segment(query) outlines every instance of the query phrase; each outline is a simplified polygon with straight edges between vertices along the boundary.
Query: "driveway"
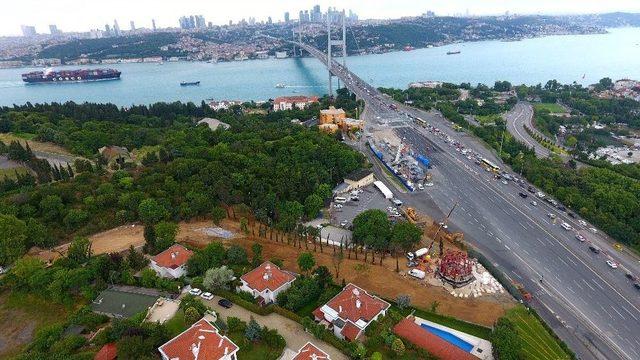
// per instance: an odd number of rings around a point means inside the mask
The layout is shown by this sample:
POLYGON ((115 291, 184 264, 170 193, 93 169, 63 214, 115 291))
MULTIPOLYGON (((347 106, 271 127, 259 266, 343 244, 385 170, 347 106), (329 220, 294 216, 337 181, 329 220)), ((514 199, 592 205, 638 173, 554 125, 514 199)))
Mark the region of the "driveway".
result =
POLYGON ((226 321, 227 317, 231 316, 236 317, 244 321, 249 322, 252 316, 261 326, 277 329, 286 341, 287 347, 296 352, 308 342, 311 342, 329 354, 332 360, 346 360, 349 358, 332 346, 304 331, 302 325, 276 313, 272 313, 266 316, 256 314, 235 304, 230 309, 226 309, 218 305, 217 301, 221 298, 216 296, 213 300, 209 301, 203 300, 204 303, 212 308, 220 317, 226 321))

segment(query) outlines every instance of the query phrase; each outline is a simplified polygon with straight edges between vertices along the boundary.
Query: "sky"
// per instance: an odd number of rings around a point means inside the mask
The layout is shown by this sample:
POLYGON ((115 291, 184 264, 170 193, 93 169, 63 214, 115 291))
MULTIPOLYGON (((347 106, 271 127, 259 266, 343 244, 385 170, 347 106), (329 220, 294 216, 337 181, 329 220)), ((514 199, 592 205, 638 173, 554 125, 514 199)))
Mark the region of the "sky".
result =
POLYGON ((468 10, 471 15, 488 15, 505 13, 532 14, 600 13, 617 11, 640 12, 640 0, 366 0, 346 0, 336 1, 308 0, 109 0, 102 1, 85 0, 0 0, 0 35, 21 35, 21 25, 34 25, 39 33, 48 33, 48 24, 55 24, 63 31, 85 31, 98 28, 103 29, 105 24, 112 24, 117 19, 121 29, 129 29, 129 23, 133 20, 137 28, 151 27, 151 19, 155 19, 158 27, 176 27, 180 16, 203 14, 206 20, 216 24, 225 24, 232 20, 236 22, 243 18, 254 17, 259 21, 271 16, 274 22, 281 21, 285 11, 289 11, 292 19, 297 18, 299 10, 309 9, 316 4, 320 4, 322 12, 331 6, 353 10, 362 19, 374 18, 379 19, 418 15, 430 10, 439 15, 465 14, 468 10))

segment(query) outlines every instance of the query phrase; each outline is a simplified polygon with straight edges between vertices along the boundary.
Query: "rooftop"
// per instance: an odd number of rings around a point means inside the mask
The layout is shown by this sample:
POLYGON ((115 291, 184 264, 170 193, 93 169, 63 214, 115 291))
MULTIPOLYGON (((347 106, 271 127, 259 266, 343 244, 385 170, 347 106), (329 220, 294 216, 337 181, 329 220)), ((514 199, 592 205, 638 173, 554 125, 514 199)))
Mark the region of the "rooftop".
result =
POLYGON ((321 114, 332 115, 346 114, 345 113, 345 111, 341 108, 337 109, 333 106, 330 106, 329 109, 324 109, 320 110, 321 114))
POLYGON ((393 331, 395 334, 406 339, 415 345, 427 351, 439 359, 444 360, 478 360, 475 356, 470 353, 463 350, 421 327, 412 320, 414 319, 409 317, 404 319, 394 326, 393 331))
POLYGON ((367 293, 366 291, 355 285, 350 283, 338 294, 325 305, 335 311, 341 319, 361 324, 363 320, 367 323, 382 311, 388 309, 390 304, 378 298, 367 293))
POLYGON ((318 96, 305 96, 299 95, 297 96, 287 96, 277 97, 274 101, 274 103, 293 103, 312 102, 316 102, 319 100, 318 96))
POLYGON ((163 345, 158 349, 163 356, 169 359, 190 360, 215 360, 230 359, 230 355, 239 350, 238 346, 225 336, 221 336, 215 326, 205 319, 201 319, 195 323, 189 328, 163 345))
POLYGON ((175 269, 185 264, 188 260, 193 254, 192 251, 187 249, 183 246, 179 244, 174 244, 166 250, 158 254, 151 259, 159 266, 167 268, 175 269))
POLYGON ((291 272, 284 271, 274 264, 268 261, 266 261, 259 266, 247 273, 241 276, 241 280, 245 281, 250 288, 260 291, 267 289, 274 291, 289 282, 295 280, 295 276, 291 272))
POLYGON ((296 356, 291 360, 330 360, 330 356, 322 350, 313 344, 308 341, 298 352, 296 356))

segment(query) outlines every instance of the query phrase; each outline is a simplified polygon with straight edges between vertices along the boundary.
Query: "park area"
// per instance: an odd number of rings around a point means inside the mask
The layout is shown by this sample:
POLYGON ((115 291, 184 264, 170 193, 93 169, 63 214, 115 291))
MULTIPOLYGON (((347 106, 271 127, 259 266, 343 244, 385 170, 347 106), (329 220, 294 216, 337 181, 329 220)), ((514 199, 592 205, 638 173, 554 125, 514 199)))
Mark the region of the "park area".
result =
POLYGON ((523 343, 522 351, 526 360, 564 359, 570 359, 569 355, 562 349, 558 343, 543 326, 538 319, 523 306, 518 306, 508 311, 506 316, 514 325, 523 343))
POLYGON ((556 103, 537 103, 535 104, 534 105, 534 109, 537 111, 545 110, 551 113, 563 113, 567 111, 563 108, 563 107, 556 103))

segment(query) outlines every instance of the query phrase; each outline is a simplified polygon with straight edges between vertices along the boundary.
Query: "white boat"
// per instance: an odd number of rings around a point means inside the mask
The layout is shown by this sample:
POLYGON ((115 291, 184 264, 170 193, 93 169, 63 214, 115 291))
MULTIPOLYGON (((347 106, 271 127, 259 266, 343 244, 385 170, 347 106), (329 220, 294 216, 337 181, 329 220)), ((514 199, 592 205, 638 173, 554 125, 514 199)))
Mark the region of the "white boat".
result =
POLYGON ((275 88, 285 88, 286 86, 286 85, 282 83, 279 83, 275 85, 275 88))

